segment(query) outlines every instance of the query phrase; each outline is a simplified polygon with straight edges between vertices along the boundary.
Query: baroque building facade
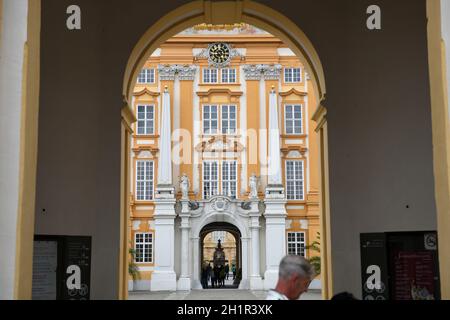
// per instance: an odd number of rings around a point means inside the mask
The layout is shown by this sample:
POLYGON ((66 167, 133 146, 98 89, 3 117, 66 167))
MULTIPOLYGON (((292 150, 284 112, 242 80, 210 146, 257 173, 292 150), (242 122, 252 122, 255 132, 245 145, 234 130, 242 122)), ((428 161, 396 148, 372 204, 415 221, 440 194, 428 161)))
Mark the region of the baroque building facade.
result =
MULTIPOLYGON (((196 26, 169 39, 150 56, 143 67, 134 89, 133 105, 137 120, 132 140, 130 245, 136 250, 135 259, 140 275, 138 280, 129 280, 130 289, 159 291, 200 289, 200 273, 206 236, 216 231, 224 231, 234 236, 236 264, 243 275, 239 287, 243 289, 270 289, 276 285, 279 260, 286 254, 299 254, 308 258, 318 254, 306 247, 317 239, 320 228, 319 213, 319 178, 318 141, 311 118, 317 103, 311 81, 302 63, 289 48, 274 36, 248 25, 212 29, 204 26, 196 26)), ((311 285, 321 287, 318 278, 311 285)))

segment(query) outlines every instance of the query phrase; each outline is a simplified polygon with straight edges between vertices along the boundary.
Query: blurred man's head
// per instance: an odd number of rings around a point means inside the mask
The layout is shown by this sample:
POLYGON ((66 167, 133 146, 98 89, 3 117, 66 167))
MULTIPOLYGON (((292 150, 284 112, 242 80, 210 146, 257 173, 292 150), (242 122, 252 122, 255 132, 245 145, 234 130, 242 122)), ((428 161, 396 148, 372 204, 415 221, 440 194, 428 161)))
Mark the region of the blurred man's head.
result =
POLYGON ((289 300, 295 300, 299 298, 301 294, 307 291, 309 286, 315 275, 312 265, 303 257, 296 255, 287 255, 281 260, 279 268, 279 278, 277 286, 277 291, 282 292, 289 300))

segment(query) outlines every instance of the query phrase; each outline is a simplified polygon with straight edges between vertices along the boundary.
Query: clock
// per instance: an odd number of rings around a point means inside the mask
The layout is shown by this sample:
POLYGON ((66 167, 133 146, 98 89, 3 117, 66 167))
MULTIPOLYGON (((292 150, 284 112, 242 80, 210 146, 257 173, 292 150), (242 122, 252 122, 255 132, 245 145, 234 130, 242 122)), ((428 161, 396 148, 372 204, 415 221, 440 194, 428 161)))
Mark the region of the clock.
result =
POLYGON ((217 67, 223 66, 228 63, 231 59, 231 50, 229 45, 225 43, 214 43, 209 46, 208 52, 209 60, 212 65, 219 66, 217 67))

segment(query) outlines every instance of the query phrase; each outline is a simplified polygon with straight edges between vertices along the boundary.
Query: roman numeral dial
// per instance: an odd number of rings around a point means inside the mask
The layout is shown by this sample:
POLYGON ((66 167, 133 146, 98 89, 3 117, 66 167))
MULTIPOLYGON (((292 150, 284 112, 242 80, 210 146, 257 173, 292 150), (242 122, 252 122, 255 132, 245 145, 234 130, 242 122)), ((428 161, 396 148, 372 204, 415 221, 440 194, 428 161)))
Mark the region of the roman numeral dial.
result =
POLYGON ((214 63, 219 64, 223 64, 229 61, 230 59, 230 49, 228 45, 223 43, 215 43, 210 46, 209 51, 209 59, 214 63))

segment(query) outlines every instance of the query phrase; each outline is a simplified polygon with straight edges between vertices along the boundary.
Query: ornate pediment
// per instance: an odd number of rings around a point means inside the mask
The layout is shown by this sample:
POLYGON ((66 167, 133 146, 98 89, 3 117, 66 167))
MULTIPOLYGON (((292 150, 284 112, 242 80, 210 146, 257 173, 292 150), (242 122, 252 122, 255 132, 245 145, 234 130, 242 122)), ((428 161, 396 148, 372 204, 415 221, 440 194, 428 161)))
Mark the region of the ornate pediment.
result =
POLYGON ((215 136, 207 140, 203 141, 196 147, 196 151, 201 152, 240 152, 244 150, 243 145, 239 142, 226 137, 227 136, 215 136))
POLYGON ((305 96, 307 95, 307 92, 303 92, 298 90, 294 88, 291 88, 290 90, 282 92, 279 92, 279 95, 283 97, 290 96, 290 95, 305 96))
POLYGON ((134 92, 132 96, 139 97, 146 95, 153 97, 157 97, 161 94, 159 92, 155 92, 151 91, 146 88, 144 88, 144 89, 138 92, 134 92))
POLYGON ((154 158, 159 151, 159 149, 158 148, 151 146, 139 146, 132 148, 132 152, 133 151, 135 156, 137 157, 142 156, 140 157, 150 158, 150 154, 154 158))
POLYGON ((284 158, 298 158, 302 156, 304 156, 308 149, 306 147, 298 146, 288 146, 290 147, 282 148, 281 151, 283 154, 284 158))

